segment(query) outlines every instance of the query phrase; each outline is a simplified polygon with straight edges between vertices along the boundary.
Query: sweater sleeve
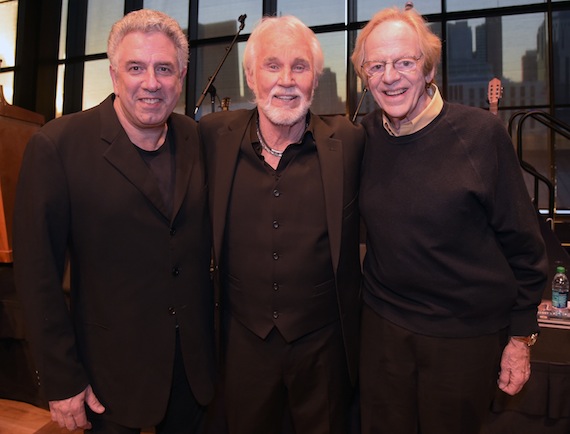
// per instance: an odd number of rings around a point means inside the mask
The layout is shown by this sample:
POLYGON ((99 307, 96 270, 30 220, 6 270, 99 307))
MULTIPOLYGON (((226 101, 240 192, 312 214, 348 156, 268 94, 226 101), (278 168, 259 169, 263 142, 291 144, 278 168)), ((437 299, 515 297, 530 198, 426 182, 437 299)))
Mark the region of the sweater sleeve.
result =
POLYGON ((497 239, 515 277, 518 287, 517 295, 511 310, 509 332, 511 336, 525 336, 538 330, 538 326, 536 314, 546 282, 548 270, 548 264, 545 245, 538 222, 538 214, 531 201, 523 177, 519 162, 508 134, 503 125, 498 121, 490 123, 488 142, 494 144, 494 161, 491 165, 493 173, 487 173, 490 188, 487 209, 489 221, 496 234, 497 239))

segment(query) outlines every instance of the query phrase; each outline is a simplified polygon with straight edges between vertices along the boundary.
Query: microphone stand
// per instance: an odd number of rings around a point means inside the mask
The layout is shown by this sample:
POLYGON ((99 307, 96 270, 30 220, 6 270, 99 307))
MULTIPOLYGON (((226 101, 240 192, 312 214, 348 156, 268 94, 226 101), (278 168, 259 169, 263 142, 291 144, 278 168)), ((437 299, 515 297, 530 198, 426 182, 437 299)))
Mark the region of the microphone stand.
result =
POLYGON ((367 87, 364 87, 362 91, 361 97, 356 108, 356 110, 353 116, 352 120, 353 124, 356 120, 365 96, 368 90, 367 87))
POLYGON ((214 73, 210 78, 201 95, 195 107, 194 116, 198 111, 205 98, 206 94, 210 91, 211 95, 212 112, 216 111, 215 110, 215 99, 216 91, 212 84, 228 56, 231 50, 235 44, 238 37, 240 33, 243 29, 245 24, 246 14, 242 14, 238 19, 240 26, 230 45, 231 46, 226 47, 226 52, 214 73))

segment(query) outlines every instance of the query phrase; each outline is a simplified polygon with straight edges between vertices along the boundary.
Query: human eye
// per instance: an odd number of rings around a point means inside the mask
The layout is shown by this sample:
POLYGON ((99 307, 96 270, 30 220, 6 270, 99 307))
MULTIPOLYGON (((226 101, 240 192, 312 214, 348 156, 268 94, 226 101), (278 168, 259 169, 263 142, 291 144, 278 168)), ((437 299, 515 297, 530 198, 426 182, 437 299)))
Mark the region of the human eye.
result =
POLYGON ((402 71, 410 71, 414 69, 416 65, 416 60, 412 58, 402 58, 394 62, 394 65, 397 70, 402 71))
POLYGON ((366 70, 367 74, 371 76, 383 72, 385 68, 385 64, 381 62, 369 62, 366 66, 366 70))
POLYGON ((307 70, 308 70, 308 65, 304 63, 300 63, 293 66, 292 70, 295 72, 301 73, 307 70))
POLYGON ((171 75, 173 70, 173 69, 171 66, 167 65, 160 65, 156 68, 156 72, 159 74, 164 75, 171 75))
POLYGON ((274 72, 279 70, 279 65, 273 62, 271 62, 265 64, 265 69, 269 71, 274 72))

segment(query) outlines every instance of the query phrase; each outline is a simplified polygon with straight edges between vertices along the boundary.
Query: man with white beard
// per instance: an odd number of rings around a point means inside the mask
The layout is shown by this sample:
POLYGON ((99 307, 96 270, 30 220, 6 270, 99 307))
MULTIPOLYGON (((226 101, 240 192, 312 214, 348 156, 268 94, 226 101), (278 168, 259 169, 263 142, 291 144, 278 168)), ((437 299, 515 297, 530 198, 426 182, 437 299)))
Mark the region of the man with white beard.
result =
POLYGON ((314 92, 323 69, 323 53, 315 34, 294 16, 265 17, 256 27, 247 43, 243 61, 248 85, 254 94, 257 107, 251 110, 222 111, 202 117, 199 127, 206 153, 214 244, 214 274, 221 317, 221 348, 223 356, 223 397, 230 434, 280 434, 284 414, 289 413, 296 433, 347 434, 357 366, 360 290, 359 231, 358 192, 364 140, 363 130, 343 116, 321 117, 309 112, 314 92))

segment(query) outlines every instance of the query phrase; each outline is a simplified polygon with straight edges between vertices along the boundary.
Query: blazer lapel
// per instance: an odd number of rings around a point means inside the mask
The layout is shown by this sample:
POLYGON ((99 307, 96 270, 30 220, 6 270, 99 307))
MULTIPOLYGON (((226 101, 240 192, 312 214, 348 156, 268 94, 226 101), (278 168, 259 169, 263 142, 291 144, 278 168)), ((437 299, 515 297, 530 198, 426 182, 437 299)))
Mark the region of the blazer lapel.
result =
POLYGON ((329 240, 331 251, 331 256, 335 273, 338 267, 340 257, 343 213, 343 198, 344 194, 343 187, 344 183, 343 176, 343 150, 341 141, 336 139, 332 138, 334 131, 317 117, 313 115, 315 138, 319 159, 325 198, 326 215, 329 235, 329 240))
POLYGON ((247 133, 251 118, 255 112, 255 110, 249 112, 247 117, 240 117, 232 121, 226 126, 222 126, 218 133, 219 135, 215 141, 216 145, 216 156, 214 159, 214 173, 215 179, 209 184, 212 191, 212 214, 211 212, 214 248, 214 252, 217 262, 219 263, 227 212, 234 174, 240 149, 243 141, 248 141, 249 137, 247 133))
POLYGON ((117 118, 111 104, 110 109, 103 112, 102 117, 102 134, 101 138, 109 143, 109 146, 103 155, 105 159, 127 178, 164 216, 170 219, 171 212, 167 210, 161 195, 157 182, 147 166, 121 126, 117 118))
POLYGON ((190 179, 192 172, 200 158, 198 142, 199 139, 196 133, 191 136, 188 129, 177 128, 176 123, 173 119, 171 124, 172 130, 173 145, 175 146, 175 178, 174 195, 172 217, 173 221, 184 201, 188 189, 190 185, 190 179), (195 139, 195 146, 190 142, 195 139))

